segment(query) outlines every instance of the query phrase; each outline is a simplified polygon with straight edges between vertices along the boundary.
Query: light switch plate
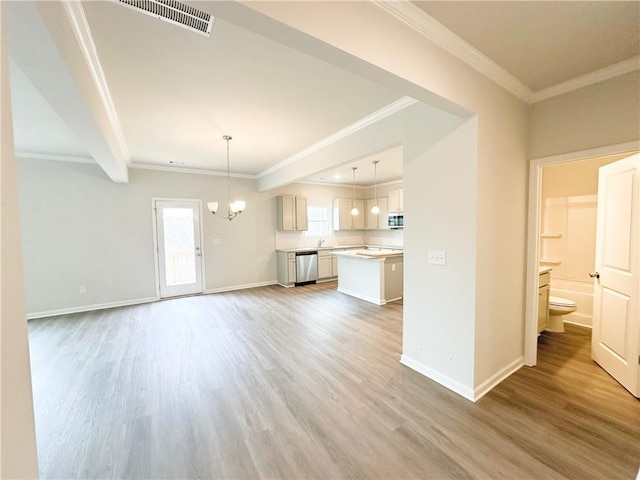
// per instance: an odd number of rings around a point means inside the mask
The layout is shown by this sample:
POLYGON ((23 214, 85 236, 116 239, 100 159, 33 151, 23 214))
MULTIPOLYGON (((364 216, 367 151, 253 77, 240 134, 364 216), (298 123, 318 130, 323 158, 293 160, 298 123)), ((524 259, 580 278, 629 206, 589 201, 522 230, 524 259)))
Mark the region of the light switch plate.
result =
POLYGON ((215 245, 220 245, 221 243, 221 239, 217 238, 215 238, 212 240, 212 244, 215 245))
POLYGON ((434 265, 439 265, 443 266, 446 265, 446 252, 444 251, 435 251, 429 250, 428 253, 428 263, 434 265))

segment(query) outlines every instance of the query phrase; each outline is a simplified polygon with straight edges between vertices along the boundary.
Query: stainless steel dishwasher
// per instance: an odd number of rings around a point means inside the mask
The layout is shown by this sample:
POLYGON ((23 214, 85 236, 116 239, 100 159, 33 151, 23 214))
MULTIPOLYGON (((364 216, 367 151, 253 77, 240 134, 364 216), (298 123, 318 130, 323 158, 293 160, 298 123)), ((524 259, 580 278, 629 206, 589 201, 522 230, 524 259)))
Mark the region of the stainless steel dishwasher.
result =
POLYGON ((299 252, 296 252, 296 279, 295 286, 299 286, 303 285, 316 283, 318 276, 318 258, 317 251, 303 251, 299 252))

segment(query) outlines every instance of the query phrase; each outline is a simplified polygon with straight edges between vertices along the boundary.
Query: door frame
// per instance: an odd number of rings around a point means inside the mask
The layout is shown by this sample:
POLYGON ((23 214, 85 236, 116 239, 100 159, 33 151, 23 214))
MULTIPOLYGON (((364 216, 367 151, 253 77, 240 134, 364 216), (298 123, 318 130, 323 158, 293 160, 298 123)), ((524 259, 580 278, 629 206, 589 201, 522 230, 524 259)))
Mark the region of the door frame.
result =
POLYGON ((206 292, 205 262, 204 233, 204 226, 203 205, 201 199, 187 198, 163 197, 151 197, 151 204, 152 228, 154 261, 155 289, 156 300, 160 300, 160 285, 158 233, 156 211, 156 201, 181 202, 193 202, 198 203, 199 214, 200 218, 200 244, 201 246, 200 267, 202 283, 202 293, 206 292))
POLYGON ((640 141, 633 141, 624 143, 563 154, 532 159, 529 164, 529 187, 527 233, 526 284, 526 293, 524 335, 524 365, 534 367, 537 362, 537 341, 538 289, 540 237, 541 197, 542 191, 542 167, 605 156, 627 153, 631 154, 640 151, 640 141))

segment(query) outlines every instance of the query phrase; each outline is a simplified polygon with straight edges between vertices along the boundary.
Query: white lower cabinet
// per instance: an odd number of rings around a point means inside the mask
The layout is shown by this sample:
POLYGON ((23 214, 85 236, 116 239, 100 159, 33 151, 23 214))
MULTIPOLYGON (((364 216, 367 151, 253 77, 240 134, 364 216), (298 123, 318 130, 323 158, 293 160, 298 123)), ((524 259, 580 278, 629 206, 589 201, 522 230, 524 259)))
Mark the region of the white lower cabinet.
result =
POLYGON ((547 327, 549 319, 549 305, 550 283, 550 272, 546 272, 539 275, 539 288, 538 311, 538 334, 547 327))
POLYGON ((294 252, 289 252, 277 251, 277 283, 283 286, 293 286, 296 281, 296 257, 294 252))
POLYGON ((318 279, 325 279, 333 277, 333 272, 332 265, 333 259, 330 251, 318 251, 318 279))

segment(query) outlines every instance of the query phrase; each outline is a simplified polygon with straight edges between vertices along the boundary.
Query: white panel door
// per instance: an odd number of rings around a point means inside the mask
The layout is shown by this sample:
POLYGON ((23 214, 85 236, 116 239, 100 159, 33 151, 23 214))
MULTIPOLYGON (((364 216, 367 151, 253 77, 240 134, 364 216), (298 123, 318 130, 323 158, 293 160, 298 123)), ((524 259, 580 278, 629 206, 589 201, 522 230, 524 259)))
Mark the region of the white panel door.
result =
POLYGON ((203 293, 202 270, 202 261, 200 223, 200 203, 196 201, 163 201, 157 200, 155 204, 156 226, 156 234, 158 253, 159 290, 161 298, 200 293, 203 293))
POLYGON ((636 397, 640 396, 639 384, 640 308, 640 258, 639 212, 640 208, 640 153, 633 156, 602 167, 599 171, 595 270, 591 275, 595 278, 593 311, 592 358, 636 397))

